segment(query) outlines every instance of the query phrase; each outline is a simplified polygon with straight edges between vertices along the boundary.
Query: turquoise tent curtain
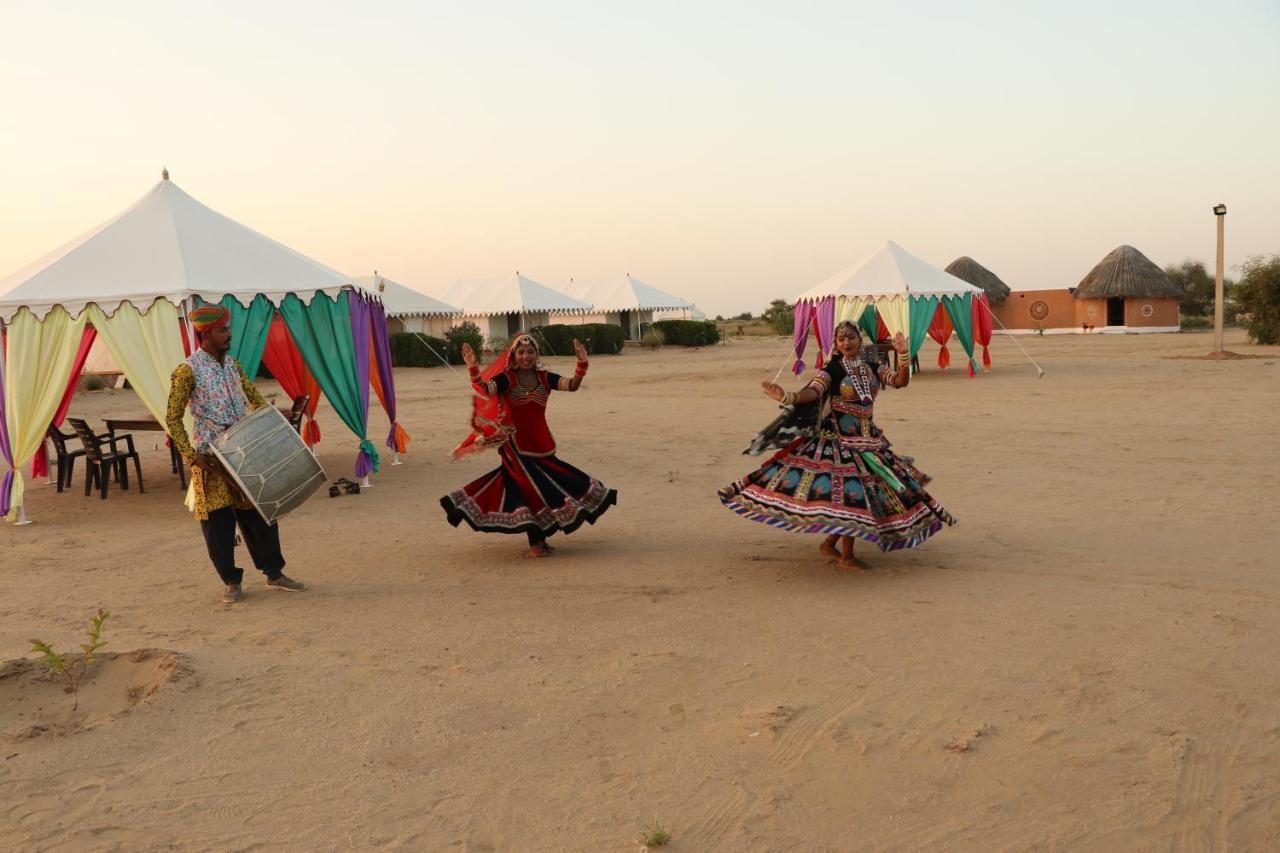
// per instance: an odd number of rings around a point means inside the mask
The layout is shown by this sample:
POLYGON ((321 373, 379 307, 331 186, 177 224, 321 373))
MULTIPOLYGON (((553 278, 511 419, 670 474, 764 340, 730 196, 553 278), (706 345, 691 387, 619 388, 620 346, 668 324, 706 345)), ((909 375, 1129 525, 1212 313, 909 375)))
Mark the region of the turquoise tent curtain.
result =
POLYGON ((973 359, 974 352, 972 296, 966 295, 962 297, 949 296, 942 299, 942 303, 951 319, 957 337, 968 356, 970 376, 975 373, 973 359))
POLYGON ((258 294, 247 309, 233 296, 224 296, 220 303, 230 311, 232 338, 230 355, 239 362, 250 380, 257 376, 266 345, 268 333, 276 308, 264 295, 258 294))
POLYGON ((912 297, 909 307, 909 350, 911 358, 915 358, 924 341, 927 336, 934 314, 938 308, 938 296, 925 296, 923 297, 912 297))
MULTIPOLYGON (((377 469, 379 456, 376 447, 367 438, 367 404, 361 404, 362 391, 367 402, 367 372, 362 390, 352 329, 349 291, 342 291, 336 300, 317 292, 308 306, 294 294, 288 294, 280 305, 281 314, 309 369, 342 420, 360 440, 360 453, 357 458, 357 468, 377 469)), ((367 346, 363 353, 367 363, 367 346)))
POLYGON ((858 323, 864 334, 867 341, 874 342, 878 340, 878 319, 875 305, 867 305, 859 319, 858 323))

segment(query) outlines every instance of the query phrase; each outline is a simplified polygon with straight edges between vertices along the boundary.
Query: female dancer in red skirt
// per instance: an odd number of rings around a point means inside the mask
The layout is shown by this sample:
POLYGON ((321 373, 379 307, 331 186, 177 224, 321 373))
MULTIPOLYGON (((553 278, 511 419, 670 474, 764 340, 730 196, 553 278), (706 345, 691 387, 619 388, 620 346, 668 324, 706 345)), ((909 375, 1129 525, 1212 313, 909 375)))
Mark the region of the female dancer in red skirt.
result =
POLYGON ((527 533, 530 557, 548 557, 552 551, 546 540, 555 532, 571 533, 585 522, 594 523, 616 500, 616 492, 556 457, 556 446, 544 415, 552 391, 578 391, 588 368, 587 352, 579 341, 574 341, 577 363, 573 377, 563 377, 540 368, 538 347, 531 336, 522 335, 481 374, 475 352, 465 343, 462 351, 476 395, 472 434, 454 451, 455 457, 496 444, 502 465, 440 500, 450 523, 456 527, 464 520, 477 532, 527 533))
POLYGON ((944 526, 955 524, 955 518, 923 489, 930 479, 914 467, 912 458, 894 454, 890 443, 872 419, 874 400, 882 388, 903 388, 911 379, 906 339, 900 333, 893 338, 899 361, 896 372, 883 364, 873 368, 862 359, 862 334, 856 325, 844 321, 836 329, 836 354, 808 385, 798 392, 786 392, 773 382, 762 383, 765 394, 788 405, 824 402, 831 407, 814 432, 797 438, 757 470, 719 492, 720 500, 729 508, 747 518, 787 530, 827 534, 819 550, 852 571, 866 568, 853 554, 853 536, 874 543, 883 551, 915 547, 944 526), (835 545, 843 538, 843 554, 838 554, 835 545))

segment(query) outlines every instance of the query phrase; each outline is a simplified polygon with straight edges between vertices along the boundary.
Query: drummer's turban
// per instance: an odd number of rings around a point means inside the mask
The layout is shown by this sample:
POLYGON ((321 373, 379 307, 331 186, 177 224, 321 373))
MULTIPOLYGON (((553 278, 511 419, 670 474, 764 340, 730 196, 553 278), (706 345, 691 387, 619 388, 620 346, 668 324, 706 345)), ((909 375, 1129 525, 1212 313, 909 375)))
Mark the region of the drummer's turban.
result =
POLYGON ((229 323, 230 319, 230 310, 220 305, 206 304, 193 309, 188 316, 190 322, 195 331, 204 332, 229 323))

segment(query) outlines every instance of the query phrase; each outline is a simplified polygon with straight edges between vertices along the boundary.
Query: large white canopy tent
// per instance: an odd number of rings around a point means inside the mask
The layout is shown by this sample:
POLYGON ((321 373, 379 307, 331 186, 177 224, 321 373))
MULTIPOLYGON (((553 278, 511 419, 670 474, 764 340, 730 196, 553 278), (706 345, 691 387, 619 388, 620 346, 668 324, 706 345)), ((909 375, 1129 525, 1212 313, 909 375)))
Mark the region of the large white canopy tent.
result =
POLYGON ((477 321, 487 340, 505 340, 519 332, 536 326, 548 324, 551 313, 564 314, 585 313, 591 310, 591 304, 553 289, 517 272, 513 276, 495 279, 466 279, 457 281, 441 296, 445 301, 460 307, 463 319, 477 321))
POLYGON ((686 319, 695 307, 691 303, 663 291, 628 274, 616 278, 594 283, 572 281, 566 291, 572 296, 593 305, 591 313, 577 315, 578 322, 599 322, 620 325, 629 338, 635 339, 640 337, 642 325, 651 324, 657 311, 680 312, 686 319))
MULTIPOLYGON (((246 308, 264 298, 272 306, 281 306, 291 297, 304 308, 320 295, 336 300, 344 291, 357 292, 350 278, 206 207, 170 181, 166 170, 161 181, 127 210, 0 281, 0 329, 5 337, 3 417, 11 465, 0 487, 0 504, 10 517, 24 506, 21 470, 44 441, 44 433, 66 390, 86 325, 92 325, 150 413, 163 425, 171 373, 195 342, 183 316, 197 299, 222 303, 227 296, 246 308)), ((350 426, 349 413, 339 412, 350 426)))
POLYGON ((835 324, 844 321, 858 323, 875 338, 879 320, 891 336, 901 333, 908 339, 912 358, 916 355, 926 336, 939 333, 930 326, 944 325, 939 343, 943 345, 953 329, 973 362, 973 319, 988 309, 978 307, 983 291, 908 252, 893 241, 887 241, 878 249, 796 297, 795 347, 797 358, 795 369, 799 372, 808 335, 811 330, 817 335, 821 355, 831 351, 835 324))

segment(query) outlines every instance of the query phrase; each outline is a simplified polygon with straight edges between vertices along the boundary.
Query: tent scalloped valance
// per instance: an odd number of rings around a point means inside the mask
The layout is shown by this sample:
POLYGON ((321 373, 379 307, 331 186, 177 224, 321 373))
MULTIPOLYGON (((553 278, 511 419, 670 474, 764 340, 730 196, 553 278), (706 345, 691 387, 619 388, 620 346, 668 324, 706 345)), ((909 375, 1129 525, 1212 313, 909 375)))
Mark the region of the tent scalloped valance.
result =
MULTIPOLYGON (((62 308, 73 319, 77 318, 91 306, 99 308, 107 317, 111 317, 123 306, 128 304, 145 316, 156 302, 164 300, 180 309, 187 300, 198 298, 207 302, 216 303, 227 297, 234 299, 246 310, 258 294, 230 293, 221 293, 210 291, 192 291, 185 294, 173 294, 157 296, 150 295, 135 297, 113 298, 108 304, 109 308, 96 299, 87 299, 82 302, 73 302, 69 305, 64 302, 36 303, 0 300, 0 324, 10 324, 19 311, 26 309, 41 322, 54 308, 62 308)), ((318 292, 334 299, 343 289, 352 289, 350 285, 317 290, 302 294, 292 291, 267 292, 260 294, 278 307, 287 294, 294 293, 307 305, 318 292)))

